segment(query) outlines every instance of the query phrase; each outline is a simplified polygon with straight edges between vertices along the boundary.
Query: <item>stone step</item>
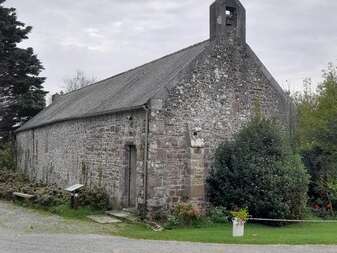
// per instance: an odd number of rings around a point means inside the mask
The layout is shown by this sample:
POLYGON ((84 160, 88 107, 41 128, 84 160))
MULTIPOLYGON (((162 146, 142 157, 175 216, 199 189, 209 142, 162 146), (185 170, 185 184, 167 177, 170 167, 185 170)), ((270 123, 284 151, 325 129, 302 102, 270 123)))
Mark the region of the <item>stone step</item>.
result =
POLYGON ((105 211, 106 215, 119 219, 127 221, 132 222, 132 223, 137 222, 137 217, 134 215, 130 213, 125 211, 120 211, 114 210, 112 211, 105 211))
POLYGON ((137 215, 138 211, 137 212, 137 208, 123 208, 123 211, 129 213, 133 215, 137 215))
MULTIPOLYGON (((125 210, 131 210, 129 209, 123 209, 123 211, 119 211, 115 210, 111 211, 106 211, 105 213, 110 216, 116 218, 129 222, 134 223, 140 223, 137 218, 134 214, 127 211, 125 210)), ((159 232, 165 230, 160 225, 154 222, 147 221, 143 221, 142 225, 143 224, 144 224, 148 226, 148 228, 156 232, 159 232)))
POLYGON ((91 216, 87 216, 87 218, 97 223, 102 224, 114 224, 123 222, 121 220, 114 217, 113 217, 106 215, 89 215, 91 216))

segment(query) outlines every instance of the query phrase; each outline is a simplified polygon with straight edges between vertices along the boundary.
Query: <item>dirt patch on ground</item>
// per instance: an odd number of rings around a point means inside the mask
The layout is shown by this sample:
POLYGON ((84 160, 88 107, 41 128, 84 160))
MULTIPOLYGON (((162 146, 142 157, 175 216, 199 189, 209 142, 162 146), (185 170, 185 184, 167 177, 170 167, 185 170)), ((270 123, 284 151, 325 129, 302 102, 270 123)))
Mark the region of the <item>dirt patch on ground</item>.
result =
POLYGON ((98 224, 88 221, 65 219, 61 217, 44 212, 25 208, 15 205, 12 202, 0 201, 0 228, 16 233, 52 233, 75 234, 114 234, 124 226, 124 224, 112 225, 104 225, 98 224))

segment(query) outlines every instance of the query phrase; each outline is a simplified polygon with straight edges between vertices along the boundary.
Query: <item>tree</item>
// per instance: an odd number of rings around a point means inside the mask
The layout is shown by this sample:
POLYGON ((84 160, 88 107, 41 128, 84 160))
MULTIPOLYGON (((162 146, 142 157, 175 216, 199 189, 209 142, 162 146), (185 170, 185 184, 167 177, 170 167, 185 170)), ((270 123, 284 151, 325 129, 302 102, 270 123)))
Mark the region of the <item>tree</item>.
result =
POLYGON ((337 207, 337 198, 332 189, 334 189, 333 185, 337 183, 337 68, 330 63, 328 69, 323 72, 323 82, 319 86, 316 92, 307 92, 307 88, 303 94, 297 94, 296 99, 298 111, 298 125, 297 134, 298 146, 303 156, 304 162, 312 177, 309 190, 310 201, 313 208, 323 214, 327 213, 334 214, 333 207, 337 207))
POLYGON ((45 107, 45 95, 48 93, 43 90, 42 85, 46 78, 38 77, 43 69, 41 62, 39 61, 32 48, 19 48, 18 44, 28 38, 28 34, 31 32, 32 28, 17 20, 16 10, 13 8, 6 8, 2 5, 6 0, 0 0, 0 139, 7 139, 13 129, 13 126, 17 126, 28 120, 35 115, 45 107))
POLYGON ((220 206, 232 210, 243 208, 248 208, 250 214, 257 218, 270 218, 279 219, 286 218, 295 219, 303 217, 307 199, 307 191, 309 179, 299 155, 293 154, 289 145, 282 136, 278 126, 271 120, 256 117, 234 137, 233 141, 227 142, 220 146, 216 153, 216 161, 208 179, 209 199, 214 206, 220 206))
POLYGON ((79 70, 77 70, 74 77, 70 78, 64 80, 66 86, 65 87, 65 92, 67 93, 87 86, 96 82, 96 78, 92 77, 91 78, 87 77, 85 73, 83 71, 79 70))

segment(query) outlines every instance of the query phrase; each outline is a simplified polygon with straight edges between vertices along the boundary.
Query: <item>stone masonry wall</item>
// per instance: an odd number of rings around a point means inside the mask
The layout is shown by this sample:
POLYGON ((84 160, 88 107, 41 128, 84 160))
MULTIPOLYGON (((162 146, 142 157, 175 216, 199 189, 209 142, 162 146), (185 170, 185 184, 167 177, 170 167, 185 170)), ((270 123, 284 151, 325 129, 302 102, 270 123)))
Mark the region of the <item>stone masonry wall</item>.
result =
POLYGON ((129 145, 136 145, 137 151, 137 195, 139 199, 138 203, 142 202, 143 192, 143 166, 145 113, 142 111, 135 111, 131 113, 121 113, 112 115, 86 119, 69 121, 55 124, 41 128, 22 132, 17 134, 18 167, 34 181, 39 181, 50 184, 57 184, 63 187, 78 183, 82 183, 92 188, 93 186, 104 187, 111 197, 111 202, 114 207, 127 206, 127 194, 125 178, 128 165, 128 149, 129 145))
MULTIPOLYGON (((287 128, 289 124, 289 99, 273 81, 249 47, 245 44, 222 43, 218 41, 211 43, 208 49, 177 77, 175 86, 168 87, 166 96, 159 95, 150 101, 151 112, 149 126, 148 183, 148 199, 147 206, 151 216, 164 215, 180 201, 188 200, 203 210, 207 202, 205 181, 213 162, 215 151, 219 144, 230 139, 255 113, 258 107, 266 117, 278 119, 287 128)), ((72 120, 22 132, 17 134, 18 167, 33 180, 63 186, 70 185, 81 182, 89 187, 98 186, 104 187, 111 197, 111 202, 115 208, 127 206, 126 172, 128 167, 128 146, 137 145, 137 178, 136 189, 138 206, 143 203, 144 191, 143 172, 143 162, 145 131, 145 111, 129 112, 78 120, 72 120)))
POLYGON ((274 86, 271 79, 263 71, 260 63, 247 45, 228 45, 217 42, 211 44, 207 51, 196 60, 176 87, 169 89, 167 99, 162 100, 162 107, 153 107, 150 121, 149 186, 150 191, 148 205, 149 209, 153 214, 162 209, 169 210, 179 201, 188 199, 202 209, 206 202, 205 180, 212 165, 215 151, 219 144, 232 138, 235 133, 253 116, 258 108, 266 117, 278 119, 284 125, 285 129, 289 126, 289 99, 278 87, 274 86))

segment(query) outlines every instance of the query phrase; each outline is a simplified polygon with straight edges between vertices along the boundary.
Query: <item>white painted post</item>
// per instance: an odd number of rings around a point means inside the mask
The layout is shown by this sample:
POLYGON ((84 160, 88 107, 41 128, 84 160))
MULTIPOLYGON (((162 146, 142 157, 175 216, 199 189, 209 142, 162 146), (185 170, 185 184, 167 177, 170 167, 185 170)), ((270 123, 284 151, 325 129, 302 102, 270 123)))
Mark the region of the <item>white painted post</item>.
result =
POLYGON ((243 237, 244 235, 244 228, 245 222, 237 218, 234 218, 233 221, 233 237, 243 237))

